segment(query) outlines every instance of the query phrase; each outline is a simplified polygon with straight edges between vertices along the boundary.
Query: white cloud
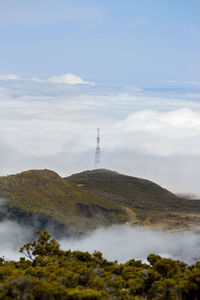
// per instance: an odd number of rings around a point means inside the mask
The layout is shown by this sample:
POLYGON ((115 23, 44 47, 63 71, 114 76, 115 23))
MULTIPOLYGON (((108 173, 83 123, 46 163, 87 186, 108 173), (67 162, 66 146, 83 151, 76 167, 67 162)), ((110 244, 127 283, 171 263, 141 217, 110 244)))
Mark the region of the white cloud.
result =
POLYGON ((122 149, 133 149, 144 154, 149 155, 167 156, 172 155, 200 155, 200 112, 187 108, 181 108, 179 109, 170 109, 170 111, 146 110, 142 110, 129 114, 126 118, 115 125, 116 132, 115 133, 115 140, 117 144, 114 143, 114 147, 122 149))
POLYGON ((53 83, 66 84, 72 85, 83 84, 94 86, 95 86, 95 84, 94 82, 84 81, 82 78, 70 73, 66 73, 68 74, 53 77, 49 78, 48 81, 53 83))
POLYGON ((17 75, 13 74, 0 74, 0 80, 5 80, 3 81, 12 80, 17 80, 30 81, 38 83, 45 83, 45 82, 62 84, 73 85, 87 85, 94 86, 96 85, 95 82, 87 81, 84 80, 80 77, 70 73, 68 73, 66 74, 52 77, 47 79, 43 79, 36 77, 21 77, 17 75))
POLYGON ((188 108, 181 108, 181 109, 166 111, 168 112, 163 112, 151 110, 143 110, 129 115, 120 125, 122 127, 127 131, 142 131, 152 133, 160 134, 164 134, 173 138, 183 137, 189 136, 200 135, 200 112, 196 112, 188 108))
POLYGON ((20 76, 12 74, 0 74, 0 80, 19 80, 22 78, 20 76))

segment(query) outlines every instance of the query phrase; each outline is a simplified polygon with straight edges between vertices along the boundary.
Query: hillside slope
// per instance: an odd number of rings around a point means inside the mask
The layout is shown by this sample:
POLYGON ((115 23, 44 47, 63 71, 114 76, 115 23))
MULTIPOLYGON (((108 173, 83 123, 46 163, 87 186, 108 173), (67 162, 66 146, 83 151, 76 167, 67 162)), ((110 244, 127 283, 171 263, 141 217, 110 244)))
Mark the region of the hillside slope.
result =
POLYGON ((123 222, 126 220, 126 213, 116 208, 113 208, 110 202, 85 190, 70 182, 60 177, 59 175, 52 171, 46 170, 31 170, 16 175, 12 175, 4 177, 0 177, 0 197, 8 200, 6 203, 9 213, 13 215, 18 214, 20 218, 26 218, 32 215, 38 215, 44 218, 48 218, 62 224, 71 231, 76 232, 83 232, 90 229, 93 229, 100 225, 106 225, 123 222))
POLYGON ((49 170, 32 170, 9 176, 0 177, 0 220, 13 219, 26 224, 32 224, 36 222, 36 226, 42 229, 49 228, 49 226, 56 227, 58 232, 63 230, 67 230, 71 233, 83 233, 101 226, 106 226, 114 224, 121 224, 126 222, 154 227, 162 227, 166 230, 198 228, 200 219, 200 201, 182 199, 156 184, 147 180, 120 174, 107 170, 99 170, 87 171, 64 178, 62 178, 54 172, 49 170), (2 197, 6 201, 1 201, 2 197))
POLYGON ((177 228, 188 229, 199 226, 200 216, 200 201, 183 199, 154 183, 148 180, 138 178, 124 175, 108 170, 100 169, 98 170, 87 171, 65 178, 67 180, 80 186, 86 190, 105 199, 114 206, 117 205, 123 207, 135 216, 134 223, 139 223, 139 224, 163 227, 166 229, 173 229, 177 228))

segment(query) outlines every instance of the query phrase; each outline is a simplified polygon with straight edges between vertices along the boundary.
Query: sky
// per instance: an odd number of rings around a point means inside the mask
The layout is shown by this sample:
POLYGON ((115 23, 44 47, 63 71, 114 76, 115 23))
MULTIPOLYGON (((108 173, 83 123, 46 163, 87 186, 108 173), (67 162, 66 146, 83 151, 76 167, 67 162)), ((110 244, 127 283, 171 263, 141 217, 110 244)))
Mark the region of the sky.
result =
POLYGON ((199 34, 200 30, 200 4, 199 0, 184 1, 133 0, 119 1, 108 0, 4 0, 0 0, 0 31, 1 51, 0 64, 2 73, 14 73, 26 76, 53 76, 68 73, 73 73, 91 80, 106 81, 159 80, 182 80, 199 81, 200 72, 199 52, 200 44, 199 34))
POLYGON ((152 180, 176 193, 190 193, 200 196, 199 180, 200 176, 200 19, 200 2, 195 0, 187 1, 130 0, 124 1, 100 0, 64 0, 0 0, 0 175, 13 174, 24 170, 46 168, 54 170, 62 176, 93 168, 96 143, 96 128, 100 127, 101 141, 101 157, 102 167, 115 170, 119 172, 152 180))

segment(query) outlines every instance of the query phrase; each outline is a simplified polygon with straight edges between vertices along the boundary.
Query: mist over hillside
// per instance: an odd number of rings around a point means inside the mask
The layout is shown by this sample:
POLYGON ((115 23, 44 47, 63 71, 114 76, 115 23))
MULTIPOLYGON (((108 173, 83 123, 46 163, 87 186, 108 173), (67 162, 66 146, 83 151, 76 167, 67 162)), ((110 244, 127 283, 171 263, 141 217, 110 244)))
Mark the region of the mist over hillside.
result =
MULTIPOLYGON (((163 257, 170 257, 191 264, 200 259, 200 235, 194 232, 170 233, 163 232, 156 230, 140 228, 141 227, 135 228, 128 225, 122 225, 118 226, 113 226, 105 228, 100 228, 91 232, 91 233, 78 238, 71 238, 63 233, 63 236, 58 240, 63 250, 74 250, 87 251, 92 253, 96 250, 101 252, 105 258, 111 261, 117 260, 118 262, 123 263, 131 259, 141 260, 145 261, 148 255, 152 253, 160 255, 163 257)), ((16 222, 8 221, 0 222, 0 234, 1 238, 0 249, 0 256, 10 260, 17 260, 24 255, 18 252, 20 247, 27 242, 34 239, 35 235, 35 227, 21 225, 16 222)))
POLYGON ((60 242, 62 248, 66 250, 68 249, 86 251, 92 253, 96 250, 102 252, 104 257, 109 260, 116 260, 123 263, 133 258, 139 260, 145 260, 150 253, 161 255, 163 257, 170 257, 190 264, 195 262, 200 259, 200 235, 193 232, 171 233, 163 232, 158 230, 146 229, 138 227, 137 228, 126 225, 121 225, 119 226, 114 226, 106 228, 100 228, 85 236, 79 239, 61 239, 60 242))
POLYGON ((1 238, 0 249, 0 257, 5 257, 6 259, 13 260, 20 259, 18 258, 22 255, 19 253, 19 248, 25 243, 32 239, 34 235, 34 227, 27 226, 23 226, 13 221, 5 221, 0 223, 0 234, 1 238))

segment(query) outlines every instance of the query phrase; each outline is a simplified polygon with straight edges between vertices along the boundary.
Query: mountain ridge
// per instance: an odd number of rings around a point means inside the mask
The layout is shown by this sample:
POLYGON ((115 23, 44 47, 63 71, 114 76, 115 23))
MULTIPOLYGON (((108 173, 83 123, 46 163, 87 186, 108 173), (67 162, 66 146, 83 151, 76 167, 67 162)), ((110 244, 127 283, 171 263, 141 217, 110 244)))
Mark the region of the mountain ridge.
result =
POLYGON ((41 221, 42 226, 54 223, 59 229, 64 228, 70 232, 79 234, 90 231, 101 226, 109 226, 115 224, 123 224, 128 222, 134 225, 148 226, 162 228, 166 230, 182 229, 187 230, 198 226, 200 218, 200 203, 195 200, 187 200, 179 197, 150 180, 120 174, 114 171, 102 169, 86 171, 63 178, 53 171, 45 169, 43 170, 33 170, 25 171, 15 175, 4 176, 0 177, 0 197, 6 199, 6 213, 0 212, 0 220, 13 219, 25 220, 30 223, 30 220, 36 215, 41 221))

